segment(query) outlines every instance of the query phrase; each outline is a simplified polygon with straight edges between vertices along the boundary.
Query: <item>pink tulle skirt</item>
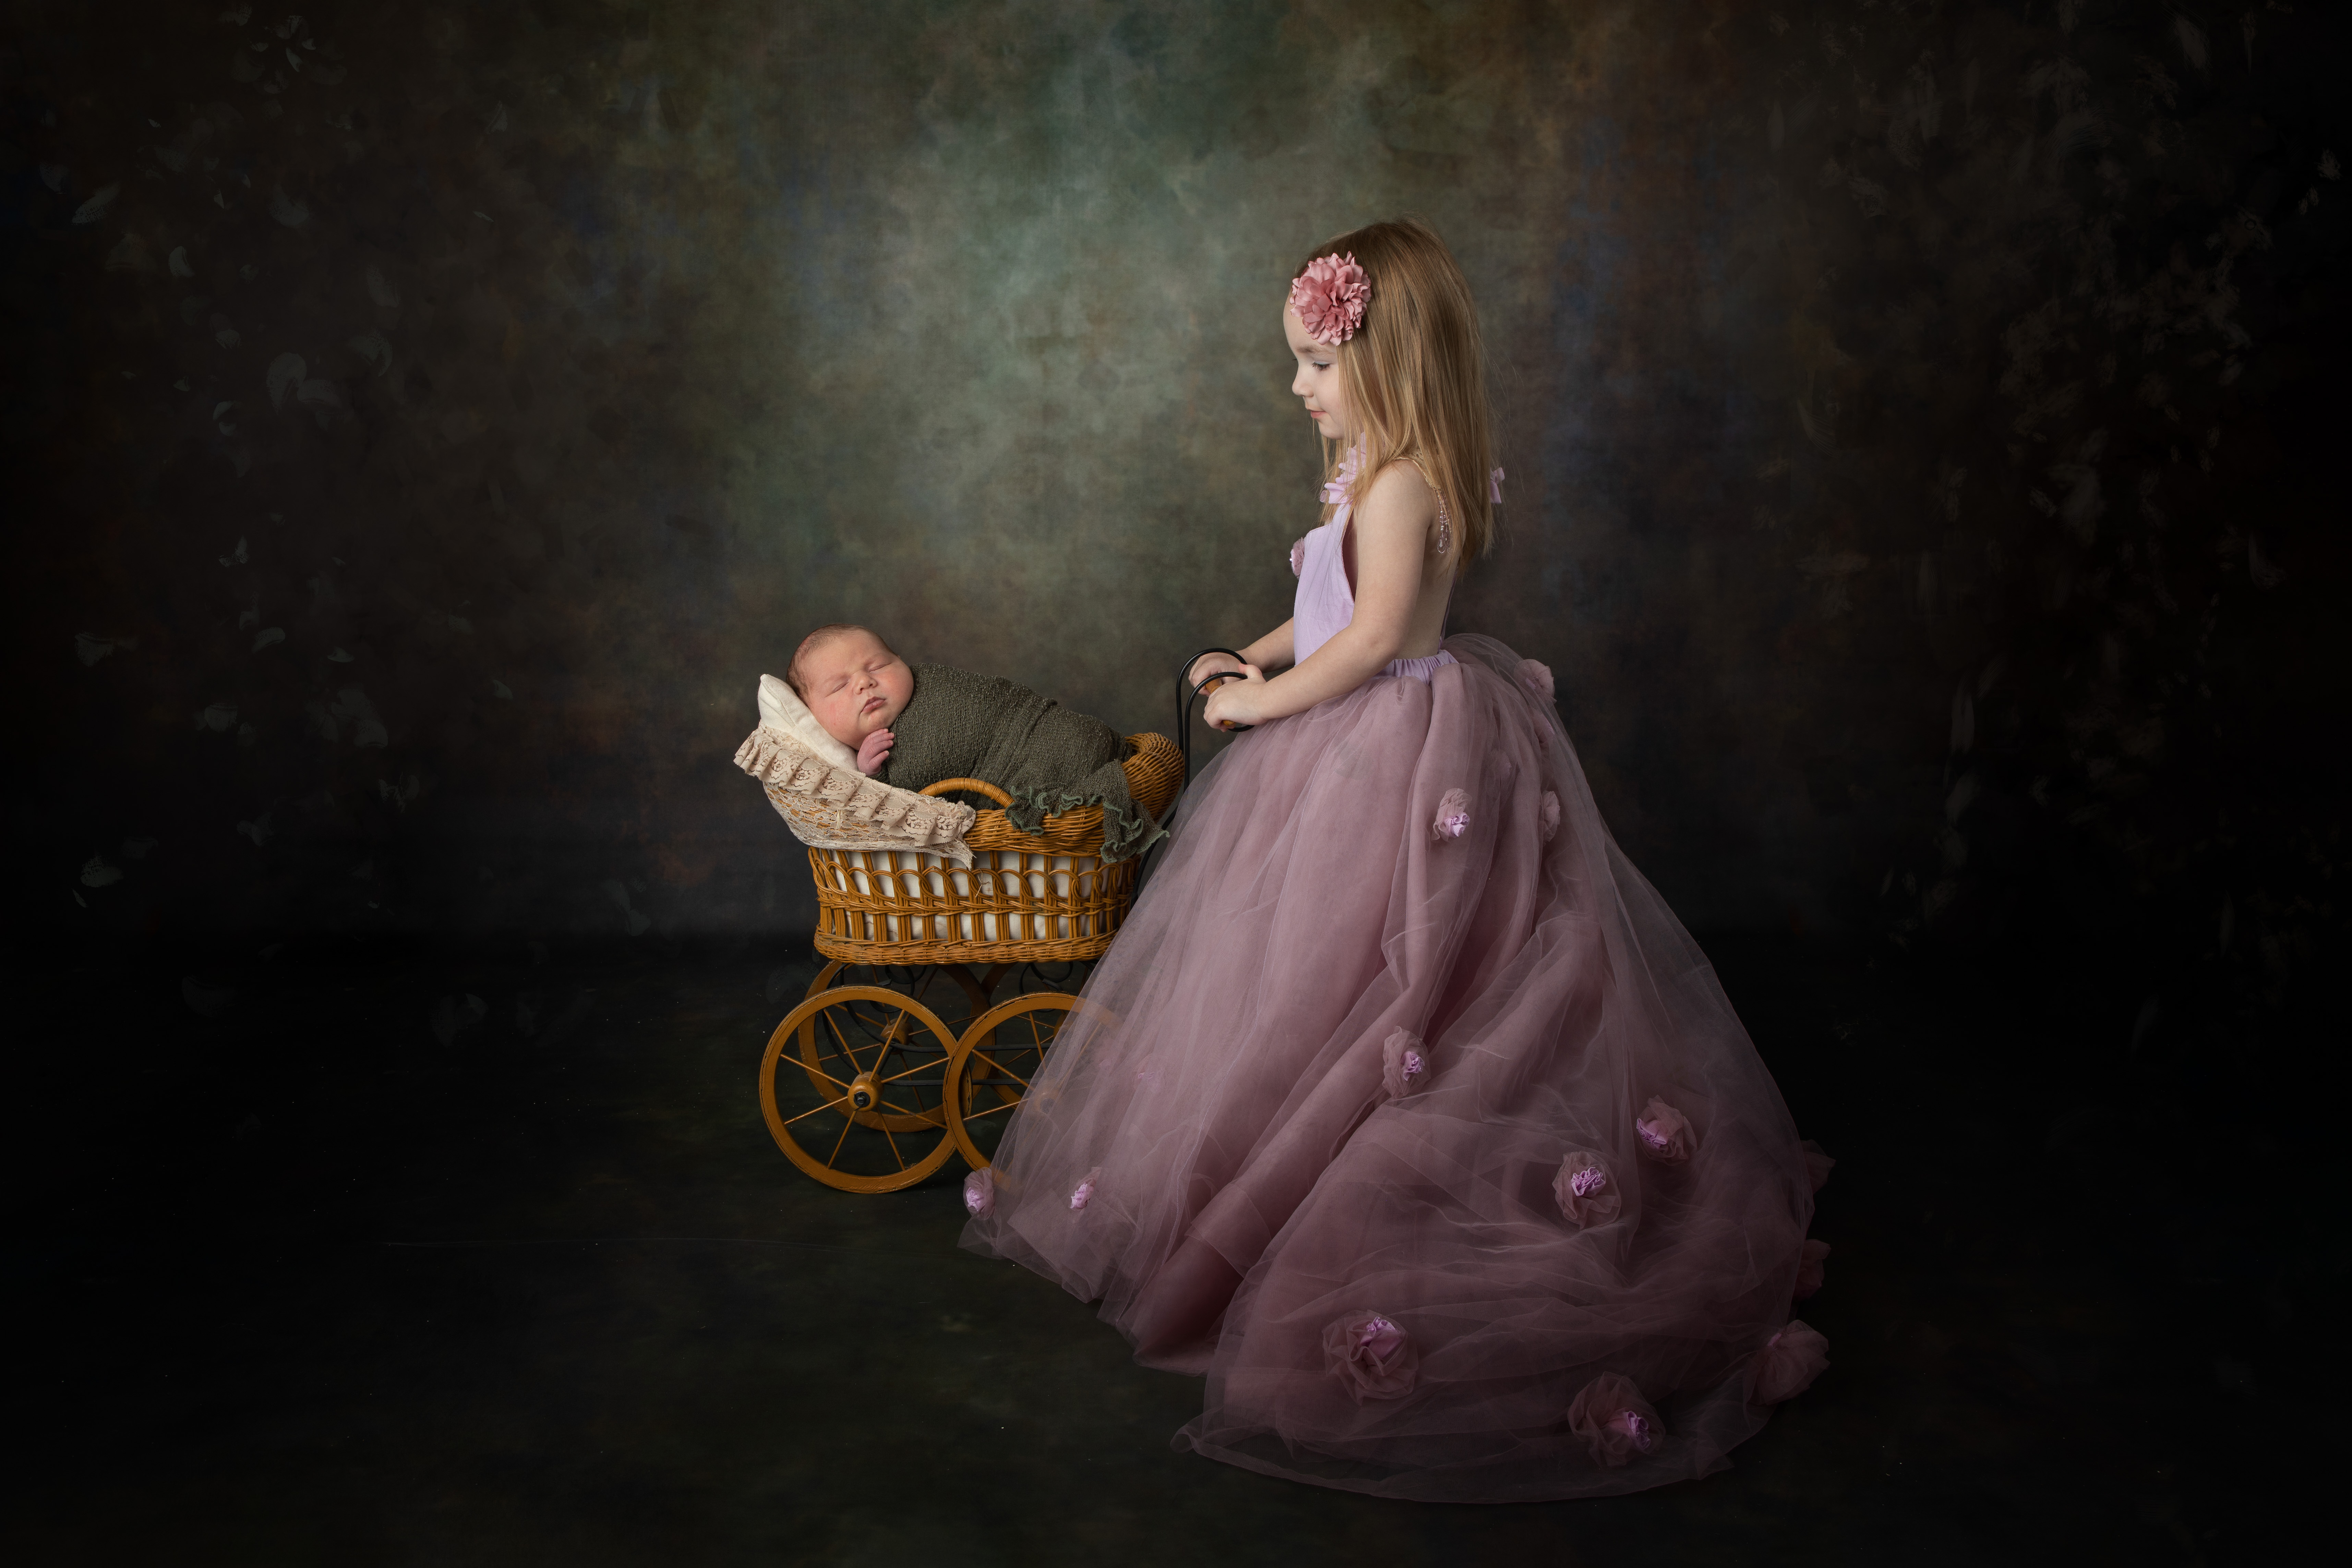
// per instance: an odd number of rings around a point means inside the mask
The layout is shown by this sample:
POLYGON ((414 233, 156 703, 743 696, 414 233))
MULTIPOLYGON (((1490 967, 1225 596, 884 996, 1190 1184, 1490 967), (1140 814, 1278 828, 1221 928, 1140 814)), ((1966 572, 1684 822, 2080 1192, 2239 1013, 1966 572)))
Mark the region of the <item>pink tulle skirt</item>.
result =
POLYGON ((1237 738, 1192 786, 1166 853, 1004 1138, 963 1244, 1054 1278, 1141 1343, 1147 1363, 1207 1375, 1206 1406, 1176 1443, 1266 1473, 1381 1495, 1454 1501, 1551 1499, 1630 1490, 1709 1473, 1822 1364, 1820 1336, 1789 1321, 1813 1201, 1807 1158, 1780 1096, 1700 951, 1608 835, 1551 701, 1549 674, 1488 638, 1454 637, 1430 678, 1391 677, 1237 738))

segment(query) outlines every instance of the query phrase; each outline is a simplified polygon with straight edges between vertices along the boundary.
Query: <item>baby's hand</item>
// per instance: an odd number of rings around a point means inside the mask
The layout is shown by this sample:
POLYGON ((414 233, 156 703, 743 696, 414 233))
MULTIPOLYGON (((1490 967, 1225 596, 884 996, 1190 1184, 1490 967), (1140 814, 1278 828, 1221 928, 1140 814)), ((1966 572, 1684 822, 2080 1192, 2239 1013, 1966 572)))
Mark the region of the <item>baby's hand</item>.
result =
POLYGON ((881 729, 871 733, 865 737, 858 748, 856 762, 859 772, 870 776, 886 763, 895 744, 895 736, 890 730, 881 729))

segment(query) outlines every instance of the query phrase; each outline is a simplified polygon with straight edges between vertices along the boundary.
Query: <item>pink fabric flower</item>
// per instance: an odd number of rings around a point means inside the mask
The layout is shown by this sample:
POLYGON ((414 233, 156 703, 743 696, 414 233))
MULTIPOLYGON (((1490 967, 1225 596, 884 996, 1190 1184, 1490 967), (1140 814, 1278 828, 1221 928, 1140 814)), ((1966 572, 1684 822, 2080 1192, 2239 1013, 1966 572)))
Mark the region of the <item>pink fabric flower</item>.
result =
POLYGON ((1540 829, 1543 841, 1549 842, 1557 835, 1561 821, 1561 808, 1557 792, 1546 791, 1540 807, 1540 829))
POLYGON ((1793 1294, 1795 1300, 1805 1300, 1819 1292, 1825 1281, 1824 1261, 1831 1251, 1829 1245, 1820 1240, 1808 1239, 1802 1245, 1793 1294))
MULTIPOLYGON (((1325 504, 1336 506, 1349 499, 1350 490, 1358 476, 1362 458, 1361 444, 1350 444, 1341 459, 1333 476, 1325 485, 1320 493, 1320 498, 1325 504)), ((1297 548, 1302 560, 1304 539, 1297 548)))
POLYGON ((1288 301, 1315 342, 1334 345, 1349 340, 1360 328, 1370 293, 1368 277, 1350 255, 1317 256, 1291 284, 1288 301))
POLYGON ((963 1198, 969 1214, 974 1217, 985 1217, 993 1212, 994 1197, 992 1171, 986 1167, 970 1172, 963 1185, 963 1198))
POLYGON ((1753 1360, 1748 1372, 1748 1404, 1761 1406, 1777 1405, 1804 1391, 1829 1364, 1826 1338, 1800 1321, 1791 1321, 1773 1336, 1753 1360))
POLYGON ((1546 699, 1553 698, 1555 691, 1554 676, 1547 664, 1533 659, 1526 659, 1519 667, 1519 678, 1529 689, 1546 699))
POLYGON ((1306 541, 1303 538, 1292 543, 1288 554, 1289 564, 1295 577, 1300 576, 1303 571, 1306 541))
POLYGON ((1814 1140, 1807 1139, 1800 1143, 1811 1189, 1817 1192, 1824 1186, 1832 1168, 1837 1162, 1826 1154, 1820 1144, 1814 1140))
POLYGON ((1576 1396, 1569 1410, 1570 1429, 1588 1443, 1595 1462, 1610 1468, 1622 1467, 1633 1453, 1650 1453, 1664 1435, 1663 1424, 1633 1380, 1611 1372, 1595 1376, 1576 1396))
POLYGON ((1653 1097, 1634 1124, 1643 1154, 1664 1163, 1680 1164, 1687 1161, 1695 1151, 1697 1137, 1686 1116, 1660 1098, 1653 1097))
POLYGON ((1587 1151, 1574 1151, 1564 1157, 1553 1185, 1553 1194, 1565 1218, 1580 1227, 1591 1228, 1615 1220, 1622 1209, 1622 1196, 1611 1180, 1599 1155, 1587 1151))
POLYGON ((1469 821, 1469 802, 1465 792, 1458 789, 1446 790, 1441 799, 1432 828, 1433 841, 1443 842, 1448 839, 1458 839, 1465 833, 1469 821))
POLYGON ((1085 1209, 1094 1194, 1103 1173, 1102 1167, 1097 1166, 1089 1171, 1072 1192, 1069 1198, 1069 1207, 1072 1211, 1079 1211, 1085 1209))
POLYGON ((1394 1399, 1412 1391, 1417 1375, 1418 1354, 1404 1330, 1389 1316, 1360 1310, 1348 1313, 1328 1325, 1322 1336, 1328 1371, 1340 1381, 1360 1406, 1369 1399, 1394 1399))
POLYGON ((1421 1086, 1429 1073, 1428 1048, 1419 1035, 1399 1029, 1389 1036, 1383 1046, 1382 1086, 1391 1098, 1401 1098, 1421 1086))

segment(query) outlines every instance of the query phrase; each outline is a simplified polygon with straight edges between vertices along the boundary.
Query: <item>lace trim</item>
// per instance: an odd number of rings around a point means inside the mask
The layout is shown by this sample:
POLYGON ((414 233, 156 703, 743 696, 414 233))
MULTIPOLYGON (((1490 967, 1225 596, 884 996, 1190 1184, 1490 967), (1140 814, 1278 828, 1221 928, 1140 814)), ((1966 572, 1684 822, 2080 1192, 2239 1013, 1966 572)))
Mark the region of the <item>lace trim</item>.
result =
POLYGON ((742 743, 733 759, 739 768, 762 783, 766 795, 798 840, 814 848, 845 850, 916 850, 938 853, 959 864, 969 864, 970 852, 963 841, 978 815, 972 807, 898 789, 824 760, 787 733, 762 724, 742 743))
POLYGON ((1443 489, 1436 484, 1419 457, 1410 455, 1405 458, 1416 470, 1435 497, 1437 503, 1437 530, 1436 553, 1442 558, 1449 552, 1452 543, 1449 514, 1443 489))

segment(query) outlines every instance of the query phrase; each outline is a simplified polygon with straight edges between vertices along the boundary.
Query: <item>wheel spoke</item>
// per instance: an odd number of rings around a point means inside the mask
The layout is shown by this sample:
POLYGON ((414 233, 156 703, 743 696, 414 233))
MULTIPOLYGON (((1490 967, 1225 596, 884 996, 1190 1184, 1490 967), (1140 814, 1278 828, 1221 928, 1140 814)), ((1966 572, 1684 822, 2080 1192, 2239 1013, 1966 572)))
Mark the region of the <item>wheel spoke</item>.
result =
POLYGON ((986 1052, 976 1051, 972 1053, 975 1058, 985 1061, 992 1068, 1021 1084, 1024 1089, 1029 1086, 1030 1080, 1014 1072, 986 1052))
MULTIPOLYGON (((859 1062, 856 1051, 845 1039, 838 1023, 833 1016, 834 1009, 826 1009, 824 1014, 828 1029, 832 1031, 842 1053, 850 1062, 854 1070, 863 1070, 863 1064, 859 1062)), ((848 1009, 852 1017, 857 1017, 853 1009, 848 1009)))
POLYGON ((824 1162, 825 1166, 829 1169, 834 1167, 851 1128, 856 1124, 854 1116, 845 1116, 843 1127, 835 1145, 824 1162))
POLYGON ((828 1083, 846 1092, 850 1086, 849 1081, 838 1078, 820 1067, 812 1066, 804 1061, 799 1064, 805 1072, 812 1076, 822 1078, 828 1083))
POLYGON ((941 1066, 944 1061, 944 1052, 920 1061, 902 1071, 877 1079, 877 1083, 895 1082, 917 1073, 941 1066))
POLYGON ((828 1110, 838 1110, 847 1103, 845 1095, 817 1105, 790 1117, 782 1118, 782 1124, 788 1126, 828 1110))

